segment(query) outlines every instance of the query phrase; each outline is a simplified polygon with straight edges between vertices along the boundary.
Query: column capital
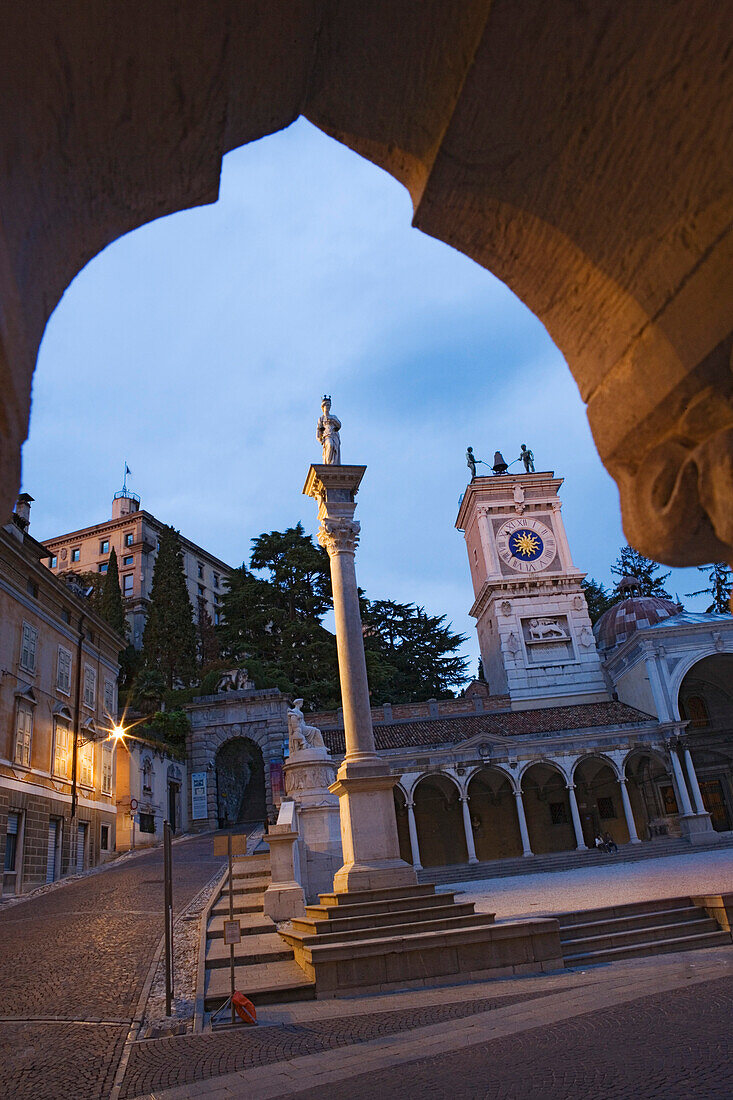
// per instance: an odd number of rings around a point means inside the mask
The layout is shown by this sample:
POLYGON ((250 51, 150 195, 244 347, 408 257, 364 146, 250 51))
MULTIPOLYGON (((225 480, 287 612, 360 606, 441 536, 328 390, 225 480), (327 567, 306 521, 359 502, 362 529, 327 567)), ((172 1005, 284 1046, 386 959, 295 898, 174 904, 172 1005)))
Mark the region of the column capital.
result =
POLYGON ((319 544, 325 548, 330 556, 344 553, 355 554, 359 539, 360 529, 359 521, 343 517, 334 517, 324 516, 321 521, 317 537, 319 544))
POLYGON ((624 773, 618 776, 618 782, 621 784, 627 784, 628 780, 624 773))
POLYGON ((571 781, 566 781, 566 789, 574 791, 576 787, 575 783, 571 781))

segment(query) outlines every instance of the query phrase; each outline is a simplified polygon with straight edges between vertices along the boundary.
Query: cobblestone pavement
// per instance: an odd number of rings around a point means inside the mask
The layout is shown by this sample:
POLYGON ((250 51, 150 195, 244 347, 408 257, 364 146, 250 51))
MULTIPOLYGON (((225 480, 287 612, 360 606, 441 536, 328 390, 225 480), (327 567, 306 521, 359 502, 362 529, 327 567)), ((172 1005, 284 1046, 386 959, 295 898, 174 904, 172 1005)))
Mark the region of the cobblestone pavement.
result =
MULTIPOLYGON (((162 929, 162 851, 159 847, 94 876, 80 878, 64 887, 20 903, 0 913, 0 1096, 13 1098, 94 1100, 107 1095, 162 929)), ((174 912, 182 911, 222 864, 212 856, 211 836, 174 844, 174 912)))
POLYGON ((693 1100, 729 1100, 733 1093, 733 984, 728 976, 689 988, 655 995, 460 1050, 399 1065, 288 1094, 298 1100, 366 1100, 414 1097, 459 1100, 577 1100, 586 1096, 610 1100, 693 1100))
POLYGON ((247 1068, 271 1064, 301 1056, 372 1040, 437 1023, 461 1018, 549 995, 552 991, 477 999, 442 1005, 428 1005, 390 1012, 366 1013, 360 1016, 338 1017, 295 1024, 282 1024, 249 1031, 229 1031, 191 1037, 167 1038, 136 1043, 132 1049, 121 1093, 122 1099, 178 1085, 182 1085, 247 1068))

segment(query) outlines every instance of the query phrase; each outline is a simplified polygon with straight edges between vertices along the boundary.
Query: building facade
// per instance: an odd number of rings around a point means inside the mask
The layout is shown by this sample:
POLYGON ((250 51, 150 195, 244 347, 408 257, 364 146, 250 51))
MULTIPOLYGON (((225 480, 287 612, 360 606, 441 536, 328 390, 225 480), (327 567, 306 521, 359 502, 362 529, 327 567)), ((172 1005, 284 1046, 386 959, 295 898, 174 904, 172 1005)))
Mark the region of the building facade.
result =
MULTIPOLYGON (((50 556, 49 567, 56 576, 68 571, 106 574, 110 552, 113 547, 117 556, 121 587, 130 626, 130 640, 137 650, 141 647, 162 523, 140 507, 140 498, 125 489, 114 495, 111 519, 70 533, 45 540, 50 556)), ((201 600, 213 623, 219 623, 220 604, 232 569, 223 562, 186 538, 180 537, 187 588, 196 620, 201 600)))
POLYGON ((125 642, 64 583, 55 578, 44 565, 48 550, 29 535, 30 497, 22 496, 12 522, 0 530, 0 812, 0 849, 4 852, 3 894, 15 894, 105 861, 115 850, 116 818, 113 744, 107 738, 117 707, 118 654, 125 642), (72 795, 76 794, 75 814, 72 818, 72 795))
POLYGON ((116 795, 117 819, 116 850, 123 851, 153 845, 163 840, 163 824, 167 819, 174 833, 186 830, 188 826, 187 769, 185 761, 174 755, 164 744, 133 736, 125 736, 117 741, 115 748, 116 760, 116 795))

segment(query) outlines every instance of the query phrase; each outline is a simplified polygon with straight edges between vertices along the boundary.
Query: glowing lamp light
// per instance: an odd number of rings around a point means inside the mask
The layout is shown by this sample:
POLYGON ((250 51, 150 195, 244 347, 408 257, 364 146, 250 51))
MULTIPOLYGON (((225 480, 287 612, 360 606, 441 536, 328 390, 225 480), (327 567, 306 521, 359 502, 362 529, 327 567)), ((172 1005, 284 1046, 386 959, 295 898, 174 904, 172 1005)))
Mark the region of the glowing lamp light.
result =
POLYGON ((122 739, 125 734, 125 730, 123 726, 120 725, 116 725, 112 727, 111 735, 114 739, 118 741, 122 739))

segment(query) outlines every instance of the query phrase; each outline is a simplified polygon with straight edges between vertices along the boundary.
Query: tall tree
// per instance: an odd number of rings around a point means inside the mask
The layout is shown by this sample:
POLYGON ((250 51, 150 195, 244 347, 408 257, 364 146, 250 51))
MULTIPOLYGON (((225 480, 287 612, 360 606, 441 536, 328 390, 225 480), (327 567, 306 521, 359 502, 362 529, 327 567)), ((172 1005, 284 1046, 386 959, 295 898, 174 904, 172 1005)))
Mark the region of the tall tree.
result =
POLYGON ((386 600, 378 600, 369 603, 364 615, 365 648, 380 655, 383 661, 394 670, 390 682, 381 684, 380 699, 372 686, 373 702, 405 702, 419 699, 452 697, 455 689, 461 687, 469 678, 467 671, 468 659, 456 653, 466 639, 464 635, 456 634, 446 622, 446 616, 430 616, 423 607, 386 600))
POLYGON ((196 630, 199 661, 201 666, 205 666, 218 659, 220 655, 220 648, 213 622, 208 612, 204 596, 198 596, 196 630))
POLYGON ((143 637, 144 665, 149 669, 157 669, 163 676, 170 690, 178 682, 188 685, 194 677, 196 666, 196 634, 193 619, 193 612, 186 585, 179 535, 172 527, 164 526, 161 531, 158 552, 154 567, 149 610, 143 637))
POLYGON ((279 604, 290 621, 298 619, 320 621, 332 604, 329 557, 325 549, 315 544, 299 522, 296 526, 285 531, 261 535, 253 540, 250 566, 253 571, 265 573, 268 581, 280 595, 279 604))
POLYGON ((706 613, 715 612, 726 613, 731 611, 731 592, 733 585, 733 575, 729 566, 725 563, 713 563, 709 565, 696 567, 700 573, 707 574, 708 586, 700 590, 685 594, 690 596, 708 595, 712 597, 712 602, 706 609, 706 613))
POLYGON ((114 546, 110 553, 107 571, 102 588, 100 612, 102 616, 123 638, 127 636, 128 626, 125 614, 119 578, 118 562, 114 546))
POLYGON ((586 578, 581 583, 588 607, 589 615, 593 625, 614 602, 614 597, 613 593, 609 592, 602 583, 597 582, 592 578, 588 579, 586 578))
MULTIPOLYGON (((670 571, 659 576, 655 576, 660 568, 660 564, 648 558, 627 544, 621 548, 619 555, 611 568, 611 573, 620 580, 624 576, 629 575, 635 577, 638 581, 641 596, 653 596, 662 598, 671 599, 671 595, 664 587, 664 583, 671 574, 670 571)), ((616 599, 618 597, 618 580, 614 590, 616 599)))

